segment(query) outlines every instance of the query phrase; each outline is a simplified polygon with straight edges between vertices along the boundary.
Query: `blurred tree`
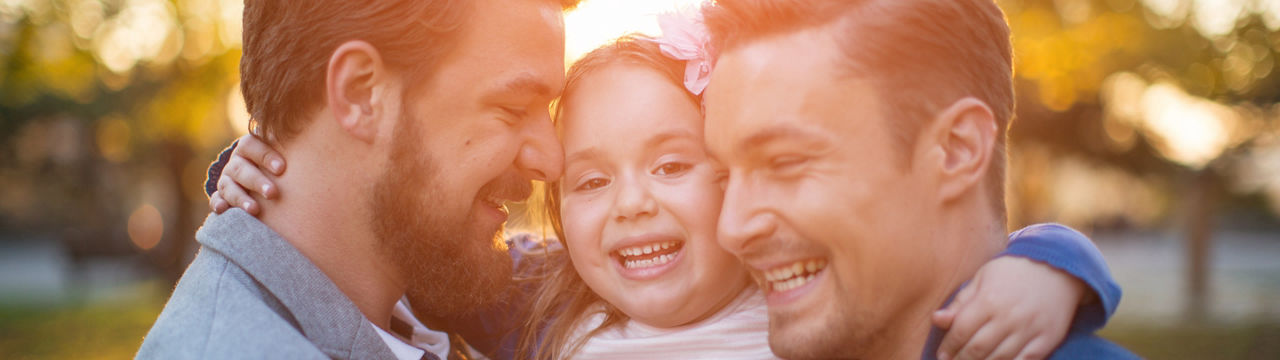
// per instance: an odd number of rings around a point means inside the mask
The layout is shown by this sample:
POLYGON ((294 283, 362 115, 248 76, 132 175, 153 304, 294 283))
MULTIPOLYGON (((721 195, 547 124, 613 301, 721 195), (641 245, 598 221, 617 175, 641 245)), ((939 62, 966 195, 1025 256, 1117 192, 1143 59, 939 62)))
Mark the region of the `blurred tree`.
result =
MULTIPOLYGON (((1010 129, 1014 157, 1013 208, 1022 211, 1011 215, 1021 223, 1054 219, 1053 212, 1036 203, 1047 203, 1046 194, 1070 189, 1045 189, 1048 185, 1022 182, 1025 178, 1045 177, 1034 172, 1045 170, 1034 155, 1048 153, 1047 158, 1077 158, 1093 164, 1126 172, 1140 184, 1158 188, 1156 198, 1138 197, 1136 201, 1167 199, 1182 215, 1172 217, 1176 227, 1185 226, 1188 243, 1189 316, 1197 318, 1204 314, 1211 232, 1222 195, 1241 191, 1235 183, 1258 182, 1245 169, 1257 164, 1256 150, 1278 146, 1280 77, 1275 70, 1280 39, 1275 29, 1280 25, 1280 10, 1274 2, 1215 2, 1184 0, 1000 0, 1012 27, 1017 72, 1018 118, 1010 129), (1030 159, 1018 161, 1019 152, 1032 154, 1030 159), (1177 179, 1173 183, 1144 179, 1177 179)), ((1108 220, 1095 211, 1089 224, 1102 225, 1108 220)), ((1280 184, 1271 181, 1271 194, 1280 193, 1280 184)), ((1119 202, 1136 198, 1121 196, 1119 202)))
POLYGON ((0 0, 0 145, 0 185, 10 189, 5 194, 28 193, 0 208, 0 227, 18 231, 54 233, 75 256, 144 252, 144 258, 172 280, 178 279, 191 252, 196 221, 205 213, 200 171, 218 149, 236 135, 228 120, 240 114, 228 114, 228 102, 238 102, 232 90, 237 84, 240 2, 227 0, 0 0), (160 209, 160 221, 153 223, 132 219, 146 206, 160 209), (160 243, 141 240, 153 233, 160 243))

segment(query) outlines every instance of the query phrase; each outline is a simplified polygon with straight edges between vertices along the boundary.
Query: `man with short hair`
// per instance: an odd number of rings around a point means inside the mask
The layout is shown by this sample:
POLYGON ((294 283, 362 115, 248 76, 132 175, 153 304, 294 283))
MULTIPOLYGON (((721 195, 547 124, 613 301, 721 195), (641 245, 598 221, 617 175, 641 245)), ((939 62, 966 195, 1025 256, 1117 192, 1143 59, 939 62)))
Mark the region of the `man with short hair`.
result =
POLYGON ((561 173, 562 152, 549 121, 548 103, 557 96, 564 83, 564 36, 562 10, 577 1, 521 0, 348 1, 342 0, 281 1, 251 0, 244 5, 242 89, 257 132, 282 154, 273 180, 289 192, 260 199, 259 220, 238 209, 210 217, 196 236, 202 247, 138 352, 139 358, 466 358, 474 355, 458 336, 431 330, 440 318, 464 314, 492 300, 511 278, 511 258, 494 241, 508 215, 502 203, 527 198, 531 180, 552 180, 561 173))
MULTIPOLYGON (((936 355, 938 331, 930 326, 931 316, 987 261, 1005 249, 1004 166, 1005 130, 1013 112, 1012 65, 1009 29, 999 8, 990 0, 723 0, 703 12, 720 55, 705 95, 707 144, 711 153, 727 168, 726 193, 719 224, 721 245, 741 258, 762 283, 770 312, 770 346, 782 358, 902 359, 936 355)), ((1029 344, 1020 356, 1072 358, 1136 358, 1126 350, 1091 335, 1104 320, 1078 315, 1068 337, 1055 351, 1052 344, 1029 344)), ((953 343, 942 354, 970 358, 953 343)), ((1071 272, 1072 264, 1054 264, 1071 272)))

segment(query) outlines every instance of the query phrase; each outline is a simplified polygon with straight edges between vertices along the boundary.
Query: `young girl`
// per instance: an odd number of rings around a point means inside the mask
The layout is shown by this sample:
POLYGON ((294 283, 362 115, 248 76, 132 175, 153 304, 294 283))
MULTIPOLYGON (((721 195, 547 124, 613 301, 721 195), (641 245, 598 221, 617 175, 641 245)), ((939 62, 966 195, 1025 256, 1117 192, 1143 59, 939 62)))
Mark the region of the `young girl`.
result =
MULTIPOLYGON (((547 329, 536 358, 581 358, 658 357, 666 354, 712 358, 771 358, 767 343, 767 317, 762 299, 738 260, 718 246, 715 236, 721 196, 716 171, 704 150, 699 97, 681 86, 685 65, 662 54, 657 43, 642 37, 626 37, 590 53, 573 66, 556 112, 557 126, 566 153, 565 172, 559 182, 549 186, 547 211, 558 239, 563 239, 569 257, 550 263, 551 275, 536 295, 529 327, 547 329)), ((531 352, 532 335, 524 336, 525 350, 531 352)))
MULTIPOLYGON (((704 72, 699 58, 681 55, 679 41, 671 41, 672 33, 660 40, 631 35, 591 52, 571 67, 564 92, 555 110, 556 125, 565 151, 565 174, 544 193, 546 216, 562 248, 525 256, 521 271, 539 286, 528 304, 519 343, 520 358, 556 359, 567 358, 651 359, 660 357, 746 359, 773 358, 767 342, 768 320, 763 296, 740 263, 716 244, 716 227, 722 196, 717 173, 703 146, 703 127, 700 95, 704 72)), ((1080 304, 1096 296, 1103 305, 1088 315, 1107 317, 1118 299, 1118 291, 1103 268, 1102 279, 1058 273, 1043 264, 1008 264, 1034 276, 1036 281, 1027 281, 1009 271, 980 271, 978 280, 986 284, 1012 284, 1004 288, 982 287, 981 292, 993 291, 995 296, 974 296, 975 302, 960 310, 992 319, 975 325, 985 331, 1000 331, 1001 339, 973 339, 969 346, 994 350, 1004 339, 1022 339, 1012 354, 992 354, 1011 358, 1033 340, 1044 336, 1056 345, 1080 304), (1037 301, 1039 319, 1014 319, 1000 311, 1004 303, 1041 298, 1051 301, 1037 301), (1078 278, 1094 288, 1089 293, 1078 278)), ((228 202, 250 209, 255 206, 243 189, 233 184, 214 196, 210 205, 220 212, 228 202)), ((248 171, 230 180, 274 197, 287 190, 262 191, 266 176, 248 171)), ((267 158, 268 153, 241 154, 241 149, 270 149, 248 136, 242 140, 257 144, 237 147, 230 161, 267 158)), ((951 332, 975 334, 979 328, 951 332)), ((1042 240, 1013 237, 1012 242, 1042 240)), ((1082 235, 1078 240, 1095 252, 1082 235)))

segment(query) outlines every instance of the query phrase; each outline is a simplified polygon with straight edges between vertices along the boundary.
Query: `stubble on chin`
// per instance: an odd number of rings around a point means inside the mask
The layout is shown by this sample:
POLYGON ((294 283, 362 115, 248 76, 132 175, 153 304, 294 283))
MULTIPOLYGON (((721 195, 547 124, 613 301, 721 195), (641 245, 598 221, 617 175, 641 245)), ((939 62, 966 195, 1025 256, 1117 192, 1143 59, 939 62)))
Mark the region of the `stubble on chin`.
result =
POLYGON ((778 357, 789 359, 845 359, 860 358, 859 354, 865 353, 867 346, 875 341, 873 332, 865 332, 858 328, 859 321, 849 312, 833 310, 814 318, 805 319, 798 315, 770 313, 769 341, 771 349, 778 357))

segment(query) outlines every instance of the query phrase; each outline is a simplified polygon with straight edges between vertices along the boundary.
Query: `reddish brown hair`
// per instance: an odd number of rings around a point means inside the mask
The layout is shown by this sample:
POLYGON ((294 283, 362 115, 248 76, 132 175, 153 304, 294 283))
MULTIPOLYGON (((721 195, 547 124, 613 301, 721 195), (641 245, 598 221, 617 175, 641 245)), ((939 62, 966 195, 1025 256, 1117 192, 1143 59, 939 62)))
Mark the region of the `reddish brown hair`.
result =
POLYGON ((986 103, 992 110, 999 130, 988 178, 998 212, 1004 213, 1005 132, 1014 112, 1012 53, 1009 27, 1000 8, 991 0, 719 0, 715 6, 704 7, 703 14, 716 46, 722 53, 759 38, 827 26, 832 30, 844 56, 843 64, 852 74, 869 80, 885 92, 878 98, 891 110, 892 136, 901 149, 904 158, 924 125, 945 107, 964 97, 974 97, 986 103))
MULTIPOLYGON (((427 75, 456 44, 460 30, 470 14, 473 0, 376 0, 370 1, 324 0, 290 1, 270 0, 246 0, 243 15, 243 52, 240 65, 242 91, 247 109, 251 116, 251 130, 270 141, 284 141, 299 132, 317 106, 321 103, 328 63, 334 50, 345 42, 359 40, 367 42, 377 49, 387 67, 407 75, 409 84, 421 84, 427 75)), ((575 6, 579 0, 557 0, 566 10, 575 6)))

